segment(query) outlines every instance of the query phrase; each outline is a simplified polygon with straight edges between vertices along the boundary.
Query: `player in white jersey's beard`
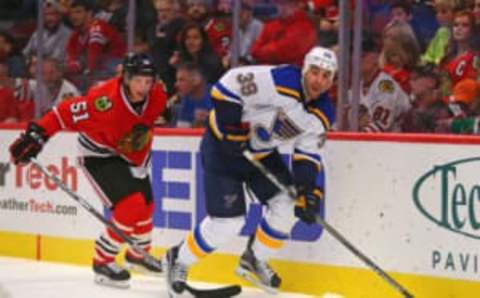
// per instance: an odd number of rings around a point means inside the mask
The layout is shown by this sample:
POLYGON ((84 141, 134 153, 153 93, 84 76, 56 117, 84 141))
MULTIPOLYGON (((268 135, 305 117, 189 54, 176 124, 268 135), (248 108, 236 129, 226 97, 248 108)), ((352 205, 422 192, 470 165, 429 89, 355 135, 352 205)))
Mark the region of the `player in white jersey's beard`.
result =
POLYGON ((204 173, 204 183, 207 217, 188 234, 184 241, 167 252, 167 282, 171 296, 182 293, 185 288, 189 267, 230 240, 239 233, 245 223, 246 205, 243 189, 244 183, 265 207, 264 215, 241 257, 237 273, 248 280, 270 292, 277 292, 282 280, 267 262, 284 244, 298 218, 309 224, 315 223, 323 193, 323 186, 318 183, 321 167, 319 151, 326 132, 334 122, 334 108, 326 92, 331 86, 337 67, 336 55, 330 50, 316 46, 305 56, 303 70, 292 65, 272 66, 251 66, 236 68, 229 71, 211 88, 214 107, 209 117, 209 126, 202 140, 201 151, 204 173), (295 202, 286 194, 280 191, 256 168, 243 155, 244 150, 248 150, 284 184, 295 187, 299 199, 295 202), (292 144, 292 172, 284 163, 277 148, 286 143, 292 144))

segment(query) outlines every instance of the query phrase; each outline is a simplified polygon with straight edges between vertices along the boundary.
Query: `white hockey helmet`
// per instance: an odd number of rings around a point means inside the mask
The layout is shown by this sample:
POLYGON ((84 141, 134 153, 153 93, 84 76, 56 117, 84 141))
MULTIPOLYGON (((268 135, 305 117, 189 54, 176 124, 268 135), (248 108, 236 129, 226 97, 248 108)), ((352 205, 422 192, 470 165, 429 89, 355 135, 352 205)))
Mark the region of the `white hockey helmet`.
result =
POLYGON ((302 71, 303 76, 308 71, 311 66, 315 66, 325 70, 332 71, 332 80, 338 68, 338 64, 337 59, 335 52, 327 48, 316 46, 311 49, 305 56, 302 71))

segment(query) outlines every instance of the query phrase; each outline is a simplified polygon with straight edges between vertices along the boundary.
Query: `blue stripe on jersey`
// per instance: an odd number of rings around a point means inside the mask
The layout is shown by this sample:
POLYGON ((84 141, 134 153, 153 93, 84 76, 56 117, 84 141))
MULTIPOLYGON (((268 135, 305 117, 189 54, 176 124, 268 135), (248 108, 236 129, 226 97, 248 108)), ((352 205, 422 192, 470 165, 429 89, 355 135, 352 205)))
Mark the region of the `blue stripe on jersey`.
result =
POLYGON ((250 151, 253 153, 265 153, 270 152, 274 150, 274 148, 268 148, 260 149, 256 149, 250 148, 250 151))
POLYGON ((264 219, 263 218, 260 224, 260 228, 269 236, 274 239, 283 240, 288 239, 288 234, 283 233, 279 231, 277 231, 270 227, 266 220, 264 219))
POLYGON ((323 114, 327 118, 330 125, 330 126, 334 124, 336 119, 335 118, 335 108, 328 94, 327 93, 323 93, 319 98, 311 102, 309 102, 307 106, 310 108, 316 109, 320 110, 323 114))
POLYGON ((321 162, 321 158, 320 155, 306 152, 301 150, 297 148, 294 149, 294 154, 297 154, 307 156, 314 160, 318 162, 321 162))
POLYGON ((224 96, 230 100, 237 103, 241 104, 242 102, 242 101, 241 97, 240 97, 231 91, 229 90, 219 82, 218 82, 214 84, 213 88, 214 88, 224 96))
POLYGON ((202 250, 206 253, 210 253, 214 251, 214 247, 213 249, 210 245, 208 245, 201 234, 200 229, 200 225, 199 225, 195 228, 194 233, 194 237, 195 241, 202 250))
POLYGON ((302 76, 301 69, 295 66, 289 65, 285 65, 276 67, 271 70, 272 78, 277 91, 283 95, 289 96, 298 99, 302 99, 303 89, 301 83, 302 76), (285 90, 287 92, 281 92, 285 90))

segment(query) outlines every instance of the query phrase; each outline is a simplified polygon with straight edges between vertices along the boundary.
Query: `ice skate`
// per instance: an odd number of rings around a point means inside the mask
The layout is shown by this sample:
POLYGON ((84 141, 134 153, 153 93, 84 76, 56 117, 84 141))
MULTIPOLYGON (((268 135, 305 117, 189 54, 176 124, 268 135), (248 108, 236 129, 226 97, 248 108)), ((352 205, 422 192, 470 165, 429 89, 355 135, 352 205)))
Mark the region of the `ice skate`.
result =
POLYGON ((166 277, 167 285, 170 297, 175 297, 183 293, 187 287, 186 281, 188 276, 188 268, 186 265, 182 264, 177 261, 178 255, 179 247, 173 247, 167 251, 165 263, 166 267, 166 277))
POLYGON ((248 249, 243 253, 240 259, 240 264, 236 270, 236 274, 258 287, 271 294, 277 294, 281 283, 281 279, 272 269, 267 262, 262 261, 256 258, 252 250, 248 249))
POLYGON ((155 276, 161 276, 163 273, 163 269, 161 260, 157 260, 152 258, 136 258, 131 255, 127 253, 125 257, 125 264, 126 268, 145 274, 155 276))
POLYGON ((95 282, 99 284, 115 287, 122 288, 126 288, 130 287, 130 273, 122 267, 118 266, 115 262, 104 264, 94 264, 93 269, 95 273, 95 282))

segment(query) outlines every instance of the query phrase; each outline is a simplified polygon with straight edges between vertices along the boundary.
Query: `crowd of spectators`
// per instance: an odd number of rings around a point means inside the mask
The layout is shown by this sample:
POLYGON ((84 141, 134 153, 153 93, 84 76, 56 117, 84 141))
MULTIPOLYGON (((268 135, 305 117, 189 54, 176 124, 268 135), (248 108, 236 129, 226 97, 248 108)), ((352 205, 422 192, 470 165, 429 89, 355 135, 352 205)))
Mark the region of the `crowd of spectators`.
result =
MULTIPOLYGON (((361 74, 363 87, 360 100, 359 130, 369 132, 418 132, 474 134, 478 132, 480 119, 479 51, 480 43, 480 0, 361 0, 364 9, 361 74)), ((128 0, 43 0, 44 28, 37 28, 37 0, 4 0, 0 5, 0 41, 0 122, 25 122, 40 116, 59 101, 85 92, 88 87, 119 73, 119 65, 127 49, 127 28, 128 0), (41 39, 42 66, 37 69, 40 33, 41 39), (41 72, 42 84, 38 83, 36 77, 41 72)), ((133 51, 146 53, 152 56, 158 69, 158 75, 170 96, 167 113, 157 124, 174 127, 204 127, 211 104, 209 97, 210 86, 232 65, 232 0, 137 0, 135 31, 133 51)), ((239 60, 240 65, 265 64, 293 64, 301 66, 305 54, 312 46, 319 45, 331 48, 338 53, 339 8, 337 0, 242 0, 238 35, 240 39, 239 60)), ((344 99, 346 115, 353 98, 344 99)), ((332 90, 333 101, 338 102, 336 90, 332 90)))

